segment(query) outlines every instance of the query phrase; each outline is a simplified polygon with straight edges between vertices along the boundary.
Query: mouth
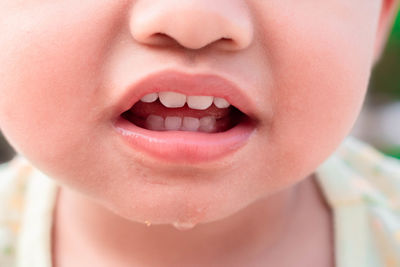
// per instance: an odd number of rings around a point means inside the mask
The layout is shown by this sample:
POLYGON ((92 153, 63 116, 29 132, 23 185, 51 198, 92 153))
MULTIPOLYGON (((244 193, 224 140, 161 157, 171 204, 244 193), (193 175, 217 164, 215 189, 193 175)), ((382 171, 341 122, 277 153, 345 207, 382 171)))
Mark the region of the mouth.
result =
POLYGON ((143 152, 162 161, 174 162, 197 163, 215 160, 233 153, 245 145, 256 128, 257 120, 253 115, 251 101, 243 95, 243 91, 230 82, 218 76, 210 75, 189 75, 171 71, 167 71, 148 77, 134 85, 124 98, 120 106, 122 111, 114 125, 116 130, 131 147, 138 152, 143 152))
POLYGON ((154 92, 144 96, 127 111, 120 116, 139 127, 153 131, 188 131, 193 132, 216 133, 225 132, 234 127, 247 117, 247 116, 235 107, 230 104, 226 99, 212 96, 188 96, 184 94, 173 92, 154 92))

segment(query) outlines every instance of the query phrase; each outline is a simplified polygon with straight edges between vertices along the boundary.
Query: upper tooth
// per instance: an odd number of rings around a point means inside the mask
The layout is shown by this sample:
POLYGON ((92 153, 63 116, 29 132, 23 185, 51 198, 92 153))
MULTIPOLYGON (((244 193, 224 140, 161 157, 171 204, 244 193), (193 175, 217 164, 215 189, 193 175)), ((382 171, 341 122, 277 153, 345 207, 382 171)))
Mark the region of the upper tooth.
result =
POLYGON ((214 98, 213 96, 188 96, 187 99, 187 103, 190 108, 200 110, 205 110, 211 106, 213 102, 214 98))
POLYGON ((229 102, 227 102, 224 98, 214 97, 214 105, 219 108, 226 108, 230 106, 229 102))
POLYGON ((175 108, 182 107, 185 105, 186 101, 186 95, 174 92, 159 92, 159 98, 161 103, 165 106, 169 108, 175 108))
POLYGON ((152 93, 148 94, 142 97, 141 100, 143 102, 147 103, 151 103, 157 100, 158 98, 158 93, 152 93))
POLYGON ((205 110, 209 108, 213 103, 218 108, 226 108, 230 106, 229 102, 223 98, 210 96, 187 96, 183 94, 174 92, 160 92, 158 93, 151 93, 146 95, 141 98, 141 101, 147 103, 151 103, 155 101, 159 98, 161 103, 165 106, 169 108, 176 108, 183 107, 187 101, 189 108, 200 110, 205 110))

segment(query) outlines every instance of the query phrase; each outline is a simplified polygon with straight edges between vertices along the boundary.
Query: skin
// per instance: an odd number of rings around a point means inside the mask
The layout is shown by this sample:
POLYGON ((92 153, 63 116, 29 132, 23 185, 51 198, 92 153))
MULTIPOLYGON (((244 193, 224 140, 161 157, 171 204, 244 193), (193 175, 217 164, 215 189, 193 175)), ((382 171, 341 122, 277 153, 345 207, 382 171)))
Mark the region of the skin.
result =
POLYGON ((362 105, 373 63, 378 59, 398 3, 394 0, 328 0, 322 1, 260 0, 193 0, 184 2, 176 0, 51 0, 0 0, 0 126, 11 144, 37 167, 63 185, 58 197, 53 236, 54 264, 60 266, 94 266, 172 266, 178 262, 207 266, 260 266, 263 261, 278 266, 333 266, 331 213, 319 192, 312 173, 334 151, 351 129, 362 105), (256 115, 260 122, 256 133, 246 145, 236 153, 221 160, 195 165, 170 164, 128 149, 112 128, 115 106, 129 84, 149 73, 165 69, 179 69, 220 74, 230 77, 246 89, 246 94, 255 101, 256 115), (170 226, 176 222, 198 226, 183 233, 170 226), (145 221, 153 223, 151 227, 144 225, 145 221), (161 33, 165 34, 158 38, 152 34, 161 33), (230 43, 219 38, 230 38, 230 43))

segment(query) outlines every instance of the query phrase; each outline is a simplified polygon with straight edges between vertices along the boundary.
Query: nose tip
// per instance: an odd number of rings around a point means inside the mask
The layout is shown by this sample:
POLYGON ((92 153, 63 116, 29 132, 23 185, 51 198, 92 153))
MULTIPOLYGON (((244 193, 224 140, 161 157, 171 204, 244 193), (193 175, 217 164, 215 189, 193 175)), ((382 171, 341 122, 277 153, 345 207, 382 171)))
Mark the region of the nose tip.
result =
POLYGON ((130 28, 133 38, 139 43, 155 45, 165 45, 173 42, 188 49, 200 49, 212 44, 226 50, 239 50, 248 47, 252 41, 253 35, 253 28, 251 22, 249 11, 243 3, 243 1, 237 0, 221 0, 217 1, 203 0, 139 0, 134 5, 130 19, 130 28))

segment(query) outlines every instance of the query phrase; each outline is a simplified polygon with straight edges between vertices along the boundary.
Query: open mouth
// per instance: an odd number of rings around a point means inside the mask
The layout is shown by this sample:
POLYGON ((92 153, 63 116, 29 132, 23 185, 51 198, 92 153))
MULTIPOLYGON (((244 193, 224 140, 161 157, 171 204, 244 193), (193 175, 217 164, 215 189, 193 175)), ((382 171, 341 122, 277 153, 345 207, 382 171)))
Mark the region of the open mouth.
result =
POLYGON ((182 131, 212 133, 218 133, 230 130, 244 120, 249 119, 246 115, 223 98, 211 96, 189 96, 175 92, 156 92, 145 95, 128 110, 120 115, 125 119, 139 127, 149 130, 156 131, 182 131))
POLYGON ((196 164, 202 162, 208 162, 223 158, 237 151, 247 143, 257 127, 254 102, 242 89, 223 77, 211 74, 190 74, 171 70, 167 70, 147 76, 128 87, 118 106, 118 118, 114 123, 114 128, 125 144, 132 148, 134 157, 146 154, 161 161, 196 164))

